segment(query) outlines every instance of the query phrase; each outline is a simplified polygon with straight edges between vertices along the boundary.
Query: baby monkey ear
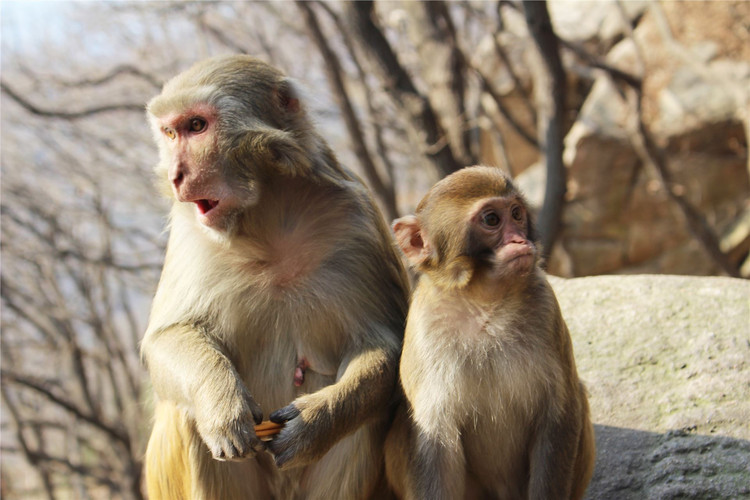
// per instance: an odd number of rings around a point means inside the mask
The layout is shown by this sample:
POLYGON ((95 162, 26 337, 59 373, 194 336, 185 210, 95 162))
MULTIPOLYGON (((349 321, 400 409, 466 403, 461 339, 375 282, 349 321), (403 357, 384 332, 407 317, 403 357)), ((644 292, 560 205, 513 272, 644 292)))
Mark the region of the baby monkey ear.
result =
POLYGON ((408 260, 410 265, 414 267, 418 267, 425 263, 429 259, 431 251, 428 242, 424 239, 419 221, 415 215, 408 215, 393 221, 392 226, 396 241, 399 247, 408 260))
POLYGON ((274 91, 277 102, 281 110, 282 114, 295 117, 301 113, 302 107, 299 96, 300 92, 295 82, 288 78, 286 78, 280 82, 274 91))

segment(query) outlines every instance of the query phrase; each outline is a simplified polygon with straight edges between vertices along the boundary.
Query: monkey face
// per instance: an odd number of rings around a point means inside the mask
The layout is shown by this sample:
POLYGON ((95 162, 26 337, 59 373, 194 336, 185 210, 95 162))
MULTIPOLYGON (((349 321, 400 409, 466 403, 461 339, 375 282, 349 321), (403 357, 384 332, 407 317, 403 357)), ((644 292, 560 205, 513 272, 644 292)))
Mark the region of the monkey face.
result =
POLYGON ((537 250, 532 222, 525 200, 512 183, 499 169, 488 167, 468 167, 450 175, 437 183, 417 206, 417 215, 406 216, 394 221, 393 228, 397 243, 413 267, 422 273, 430 274, 437 285, 446 288, 461 288, 467 286, 474 277, 499 283, 506 279, 530 274, 537 266, 537 250))
POLYGON ((218 110, 210 104, 200 102, 157 116, 152 116, 152 124, 161 152, 161 162, 156 169, 166 193, 182 204, 192 205, 196 220, 203 226, 224 233, 234 226, 239 213, 258 202, 257 188, 252 170, 245 165, 238 167, 234 155, 221 153, 230 149, 224 143, 218 110))
POLYGON ((192 205, 197 222, 221 234, 228 234, 247 210, 260 202, 261 186, 278 175, 290 177, 310 174, 312 167, 306 143, 299 140, 301 131, 309 131, 310 125, 292 82, 275 69, 249 57, 229 56, 213 59, 197 65, 166 83, 162 92, 148 104, 149 117, 161 154, 161 161, 156 170, 164 193, 182 205, 192 205))
POLYGON ((489 269, 490 273, 499 277, 532 271, 536 262, 536 247, 529 237, 529 217, 522 198, 512 195, 482 200, 475 205, 469 224, 470 231, 469 235, 468 254, 476 260, 480 266, 489 269))

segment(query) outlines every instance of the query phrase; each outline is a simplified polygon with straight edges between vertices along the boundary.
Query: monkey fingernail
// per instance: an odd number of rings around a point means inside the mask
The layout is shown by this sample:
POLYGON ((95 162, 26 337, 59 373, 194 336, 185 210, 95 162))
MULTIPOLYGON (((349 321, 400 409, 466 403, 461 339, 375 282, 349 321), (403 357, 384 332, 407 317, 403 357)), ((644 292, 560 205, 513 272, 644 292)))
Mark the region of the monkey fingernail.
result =
POLYGON ((300 411, 297 407, 292 404, 284 408, 277 410, 273 412, 269 415, 269 419, 273 422, 281 424, 293 419, 299 415, 300 411))

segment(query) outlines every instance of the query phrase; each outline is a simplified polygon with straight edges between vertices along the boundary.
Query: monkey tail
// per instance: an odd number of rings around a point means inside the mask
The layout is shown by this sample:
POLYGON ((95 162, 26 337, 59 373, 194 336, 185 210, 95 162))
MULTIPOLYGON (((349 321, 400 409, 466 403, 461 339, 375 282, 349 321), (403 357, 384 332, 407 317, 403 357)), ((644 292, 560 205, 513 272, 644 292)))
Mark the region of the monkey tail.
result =
POLYGON ((194 472, 191 470, 189 457, 190 437, 194 432, 184 415, 171 402, 159 402, 156 407, 154 425, 147 447, 145 459, 145 473, 148 496, 150 500, 183 500, 191 497, 191 487, 194 472))

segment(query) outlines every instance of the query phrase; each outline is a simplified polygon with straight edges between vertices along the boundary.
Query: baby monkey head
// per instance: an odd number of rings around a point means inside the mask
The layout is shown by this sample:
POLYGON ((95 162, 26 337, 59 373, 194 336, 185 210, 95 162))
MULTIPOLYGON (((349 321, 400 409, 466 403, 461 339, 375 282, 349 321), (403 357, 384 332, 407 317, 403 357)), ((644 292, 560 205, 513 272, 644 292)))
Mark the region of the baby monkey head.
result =
POLYGON ((538 246, 527 202, 508 177, 499 168, 475 166, 465 168, 446 177, 434 185, 418 205, 415 215, 409 215, 394 221, 393 228, 397 242, 412 267, 419 272, 428 275, 438 285, 445 288, 463 288, 475 279, 501 283, 510 278, 519 278, 532 274, 538 263, 538 246))

